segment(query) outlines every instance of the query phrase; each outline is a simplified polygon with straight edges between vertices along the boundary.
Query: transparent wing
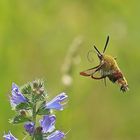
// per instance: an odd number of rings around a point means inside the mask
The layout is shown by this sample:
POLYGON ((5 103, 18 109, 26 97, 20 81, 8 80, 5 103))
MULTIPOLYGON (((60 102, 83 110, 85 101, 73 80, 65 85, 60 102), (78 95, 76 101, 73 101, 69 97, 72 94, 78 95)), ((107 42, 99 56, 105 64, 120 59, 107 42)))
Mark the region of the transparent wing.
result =
POLYGON ((88 69, 84 71, 80 72, 80 75, 85 76, 91 76, 97 72, 99 72, 101 67, 101 65, 98 65, 98 66, 88 69))

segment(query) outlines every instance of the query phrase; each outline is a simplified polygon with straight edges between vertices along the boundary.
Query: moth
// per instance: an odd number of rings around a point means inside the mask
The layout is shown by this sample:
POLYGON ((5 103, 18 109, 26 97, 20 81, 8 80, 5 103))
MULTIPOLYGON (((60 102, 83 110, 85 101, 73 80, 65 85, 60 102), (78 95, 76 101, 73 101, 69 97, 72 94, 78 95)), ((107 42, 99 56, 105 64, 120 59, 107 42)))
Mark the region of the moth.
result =
POLYGON ((105 46, 102 53, 99 51, 95 45, 94 46, 95 51, 98 57, 100 62, 99 65, 98 65, 94 67, 81 72, 80 71, 80 75, 85 76, 91 77, 92 78, 96 80, 104 79, 106 84, 106 78, 108 78, 111 82, 116 83, 120 86, 120 90, 123 92, 127 92, 125 91, 129 90, 127 81, 124 76, 118 65, 116 61, 116 58, 115 58, 110 55, 105 54, 106 49, 109 41, 109 36, 107 36, 107 40, 106 41, 105 46), (98 71, 100 75, 98 76, 96 76, 96 74, 98 71))

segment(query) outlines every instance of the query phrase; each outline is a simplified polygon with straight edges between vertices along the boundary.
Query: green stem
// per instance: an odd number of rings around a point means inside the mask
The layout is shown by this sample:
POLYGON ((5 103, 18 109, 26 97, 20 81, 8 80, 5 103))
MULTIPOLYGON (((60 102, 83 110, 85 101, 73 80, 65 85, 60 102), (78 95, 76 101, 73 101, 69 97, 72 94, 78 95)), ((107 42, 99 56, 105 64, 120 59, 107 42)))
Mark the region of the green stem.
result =
MULTIPOLYGON (((36 103, 34 101, 34 95, 32 98, 33 104, 32 117, 32 121, 34 124, 34 128, 36 124, 36 103)), ((35 132, 32 137, 32 140, 35 140, 35 132)))
POLYGON ((34 104, 33 111, 33 121, 35 125, 36 123, 36 104, 34 104))

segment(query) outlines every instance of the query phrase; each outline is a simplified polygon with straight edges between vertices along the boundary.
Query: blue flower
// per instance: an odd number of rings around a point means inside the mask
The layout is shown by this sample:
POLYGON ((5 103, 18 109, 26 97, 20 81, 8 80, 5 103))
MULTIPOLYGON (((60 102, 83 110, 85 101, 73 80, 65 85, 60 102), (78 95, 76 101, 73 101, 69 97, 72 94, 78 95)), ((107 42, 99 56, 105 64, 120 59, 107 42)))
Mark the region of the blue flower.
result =
POLYGON ((45 107, 46 109, 50 109, 63 110, 63 106, 65 105, 60 103, 62 102, 66 99, 68 98, 68 94, 67 96, 66 93, 60 93, 60 94, 55 97, 55 98, 50 101, 51 102, 46 103, 45 107))
POLYGON ((31 135, 34 133, 35 129, 35 124, 32 122, 27 122, 24 126, 25 130, 31 135))
POLYGON ((5 140, 19 140, 13 136, 9 130, 8 134, 4 134, 3 138, 5 138, 5 140))
POLYGON ((62 132, 58 130, 56 130, 56 131, 50 134, 47 138, 47 140, 63 140, 61 139, 65 138, 65 134, 62 132))
POLYGON ((51 132, 55 129, 55 122, 56 118, 55 115, 46 115, 42 117, 44 118, 40 120, 40 124, 42 128, 42 132, 44 133, 51 132))
POLYGON ((17 105, 23 102, 27 102, 27 100, 22 94, 19 90, 18 86, 14 83, 12 85, 12 96, 10 98, 11 106, 15 107, 17 105))

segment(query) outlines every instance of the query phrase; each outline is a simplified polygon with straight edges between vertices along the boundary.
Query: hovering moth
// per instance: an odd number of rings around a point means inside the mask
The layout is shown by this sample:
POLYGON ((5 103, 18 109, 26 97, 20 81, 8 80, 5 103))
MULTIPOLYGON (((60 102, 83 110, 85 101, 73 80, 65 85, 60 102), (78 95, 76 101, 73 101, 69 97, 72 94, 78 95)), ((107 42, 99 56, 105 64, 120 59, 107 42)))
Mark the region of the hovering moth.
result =
POLYGON ((108 78, 111 82, 116 83, 120 86, 120 90, 124 92, 125 92, 129 89, 128 86, 127 81, 124 76, 118 65, 116 61, 116 58, 113 57, 109 55, 106 55, 105 53, 109 40, 109 36, 107 36, 107 40, 106 41, 105 46, 102 53, 99 51, 95 45, 94 46, 95 51, 98 57, 100 62, 99 65, 98 65, 94 67, 81 72, 80 71, 80 75, 84 76, 88 76, 96 80, 104 79, 106 82, 106 78, 108 78), (97 71, 98 72, 101 74, 98 76, 96 76, 97 71))

